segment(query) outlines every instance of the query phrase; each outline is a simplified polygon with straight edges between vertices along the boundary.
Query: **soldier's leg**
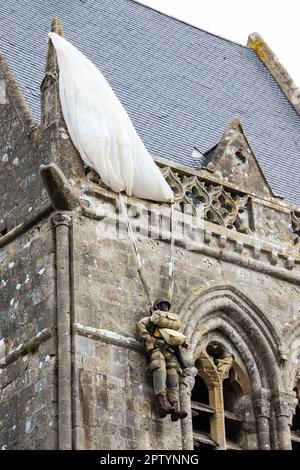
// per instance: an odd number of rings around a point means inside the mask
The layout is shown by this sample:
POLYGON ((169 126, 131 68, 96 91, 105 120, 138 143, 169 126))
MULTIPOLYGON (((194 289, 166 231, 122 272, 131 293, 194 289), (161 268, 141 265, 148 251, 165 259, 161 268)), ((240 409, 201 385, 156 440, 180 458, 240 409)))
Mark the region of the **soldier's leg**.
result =
POLYGON ((170 353, 166 358, 167 366, 166 364, 167 370, 167 377, 166 381, 167 387, 167 394, 169 402, 174 409, 171 413, 171 420, 176 421, 179 419, 183 419, 187 416, 186 412, 180 410, 179 403, 179 374, 181 371, 176 356, 170 353))
POLYGON ((179 365, 176 356, 170 352, 166 352, 165 355, 166 361, 167 375, 166 380, 167 392, 167 396, 170 403, 174 402, 178 402, 179 398, 178 374, 179 370, 179 365))
POLYGON ((152 373, 153 383, 153 387, 154 395, 164 394, 166 390, 166 365, 164 356, 158 348, 155 348, 151 355, 150 370, 152 373))
POLYGON ((169 412, 170 414, 173 409, 167 401, 166 398, 166 364, 164 356, 162 352, 157 348, 155 348, 152 353, 151 357, 150 368, 151 373, 152 371, 153 384, 154 398, 158 413, 161 418, 165 417, 169 412))

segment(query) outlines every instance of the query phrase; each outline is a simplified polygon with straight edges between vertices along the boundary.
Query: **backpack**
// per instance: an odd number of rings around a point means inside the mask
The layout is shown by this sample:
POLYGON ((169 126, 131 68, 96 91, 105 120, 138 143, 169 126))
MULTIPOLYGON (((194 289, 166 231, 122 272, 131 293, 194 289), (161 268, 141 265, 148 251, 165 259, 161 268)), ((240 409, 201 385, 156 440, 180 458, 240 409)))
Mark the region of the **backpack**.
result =
POLYGON ((161 328, 167 328, 176 331, 180 329, 181 325, 178 315, 174 313, 170 312, 166 312, 158 310, 156 310, 152 313, 151 317, 151 321, 156 327, 161 328))

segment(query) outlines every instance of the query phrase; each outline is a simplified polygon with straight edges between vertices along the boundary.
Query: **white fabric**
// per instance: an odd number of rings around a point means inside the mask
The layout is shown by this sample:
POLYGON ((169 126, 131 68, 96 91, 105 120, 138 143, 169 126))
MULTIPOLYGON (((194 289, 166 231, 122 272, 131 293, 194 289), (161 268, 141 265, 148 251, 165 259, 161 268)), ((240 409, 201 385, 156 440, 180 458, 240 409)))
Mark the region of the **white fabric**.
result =
POLYGON ((166 343, 172 346, 181 346, 186 340, 186 336, 179 332, 171 329, 165 328, 159 328, 159 331, 161 334, 166 343))
POLYGON ((80 51, 62 37, 54 33, 48 33, 55 48, 57 56, 59 69, 59 91, 63 115, 71 138, 80 155, 84 162, 98 173, 103 181, 115 192, 125 191, 127 195, 133 195, 140 198, 158 201, 172 201, 173 193, 136 132, 132 123, 127 113, 102 74, 80 51))

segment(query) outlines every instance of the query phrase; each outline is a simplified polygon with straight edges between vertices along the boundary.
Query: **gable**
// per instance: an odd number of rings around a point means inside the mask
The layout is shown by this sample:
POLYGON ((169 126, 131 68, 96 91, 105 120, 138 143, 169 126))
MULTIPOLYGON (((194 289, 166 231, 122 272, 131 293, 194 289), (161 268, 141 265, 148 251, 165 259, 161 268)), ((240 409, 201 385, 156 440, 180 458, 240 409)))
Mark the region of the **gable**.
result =
POLYGON ((226 129, 218 145, 210 152, 209 156, 206 160, 207 167, 212 175, 223 181, 225 185, 227 182, 244 192, 263 198, 270 198, 274 196, 270 187, 258 162, 241 125, 238 119, 234 119, 226 129))

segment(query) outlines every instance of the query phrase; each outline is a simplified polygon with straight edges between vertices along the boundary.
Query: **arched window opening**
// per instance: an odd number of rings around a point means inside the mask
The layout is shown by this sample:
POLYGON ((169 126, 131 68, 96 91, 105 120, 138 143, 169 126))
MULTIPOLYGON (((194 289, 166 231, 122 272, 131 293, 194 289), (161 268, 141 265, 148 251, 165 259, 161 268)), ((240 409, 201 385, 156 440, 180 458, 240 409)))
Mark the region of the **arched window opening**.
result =
POLYGON ((247 447, 247 439, 246 432, 250 429, 244 421, 244 415, 245 405, 251 394, 251 386, 243 365, 239 365, 232 354, 228 352, 221 343, 214 341, 208 344, 206 351, 199 347, 195 364, 198 370, 198 375, 195 381, 195 385, 192 391, 191 401, 194 443, 195 448, 215 448, 235 450, 240 450, 247 447))
POLYGON ((299 391, 296 387, 294 390, 296 392, 298 400, 298 403, 296 407, 295 413, 293 417, 291 429, 292 450, 300 450, 300 396, 299 391))
POLYGON ((204 380, 198 375, 197 375, 195 379, 195 384, 192 393, 191 397, 192 419, 193 429, 194 445, 194 449, 211 450, 216 447, 216 443, 210 438, 210 417, 213 413, 213 411, 209 406, 209 394, 204 380))
POLYGON ((223 392, 224 410, 225 428, 227 449, 236 450, 240 450, 242 449, 241 445, 240 445, 243 439, 242 420, 239 416, 237 411, 239 399, 242 395, 242 390, 234 383, 233 379, 233 375, 234 374, 230 373, 228 378, 223 381, 223 392))
POLYGON ((204 381, 199 375, 197 375, 195 380, 195 384, 193 388, 191 398, 193 403, 193 401, 206 405, 209 405, 209 395, 208 390, 204 381))

